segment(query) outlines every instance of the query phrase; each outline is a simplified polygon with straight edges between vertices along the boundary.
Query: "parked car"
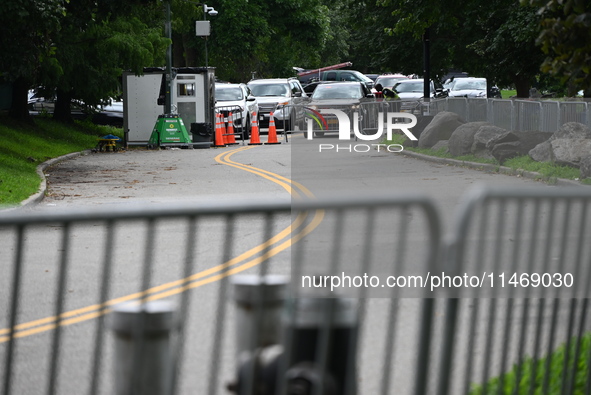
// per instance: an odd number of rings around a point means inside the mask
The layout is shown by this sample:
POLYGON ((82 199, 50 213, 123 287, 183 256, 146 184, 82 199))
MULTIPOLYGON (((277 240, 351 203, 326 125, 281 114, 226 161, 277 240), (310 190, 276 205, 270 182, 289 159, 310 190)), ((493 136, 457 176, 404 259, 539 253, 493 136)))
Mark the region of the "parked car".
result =
MULTIPOLYGON (((394 88, 398 95, 401 100, 419 100, 423 99, 424 95, 424 84, 423 79, 409 79, 397 82, 394 88)), ((445 93, 442 88, 436 88, 432 80, 430 83, 430 97, 433 98, 444 97, 445 93)))
POLYGON ((335 109, 343 111, 349 115, 349 119, 353 122, 352 112, 358 112, 360 122, 363 117, 369 115, 363 113, 364 109, 360 104, 365 99, 373 99, 374 96, 364 83, 358 81, 354 82, 336 82, 319 84, 314 91, 307 106, 308 110, 307 117, 313 120, 313 130, 314 136, 322 136, 327 132, 339 132, 339 123, 336 115, 328 114, 320 114, 318 110, 323 109, 335 109))
POLYGON ((300 82, 297 78, 278 78, 276 79, 260 79, 250 81, 247 85, 258 101, 259 111, 258 119, 260 127, 268 127, 270 120, 270 113, 272 112, 276 121, 276 126, 287 131, 293 130, 294 126, 298 125, 302 126, 304 121, 304 109, 302 105, 307 101, 308 96, 305 92, 300 82))
POLYGON ((409 79, 410 78, 406 76, 401 74, 384 74, 377 77, 374 86, 380 83, 383 88, 392 88, 398 82, 409 79))
MULTIPOLYGON (((79 101, 73 100, 71 103, 71 112, 72 118, 81 120, 86 119, 91 119, 94 124, 109 125, 117 127, 123 127, 123 101, 119 98, 111 98, 102 105, 96 106, 88 106, 79 101)), ((53 114, 55 106, 56 96, 51 94, 44 94, 42 90, 29 90, 28 95, 28 107, 29 111, 33 116, 43 114, 53 114)))
POLYGON ((250 138, 251 122, 251 114, 258 114, 259 108, 257 98, 253 95, 246 84, 215 83, 215 104, 216 110, 222 112, 224 116, 228 116, 232 111, 233 126, 237 132, 240 131, 245 139, 250 138))
POLYGON ((358 71, 352 70, 330 70, 319 73, 319 81, 358 81, 364 83, 368 89, 372 89, 374 85, 374 81, 365 75, 358 71))
POLYGON ((318 85, 330 83, 334 83, 334 81, 313 81, 303 86, 304 91, 306 92, 308 96, 311 96, 318 85))
POLYGON ((447 87, 449 97, 459 97, 482 98, 487 98, 487 82, 486 78, 466 77, 464 78, 455 78, 451 81, 447 87))

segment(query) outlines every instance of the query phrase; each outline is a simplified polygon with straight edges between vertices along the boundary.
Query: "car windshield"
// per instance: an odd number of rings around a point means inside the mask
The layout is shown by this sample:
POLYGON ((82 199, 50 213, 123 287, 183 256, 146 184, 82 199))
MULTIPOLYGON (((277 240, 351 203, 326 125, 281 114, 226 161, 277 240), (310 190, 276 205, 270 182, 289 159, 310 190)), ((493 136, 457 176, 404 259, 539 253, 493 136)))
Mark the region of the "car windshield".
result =
POLYGON ((402 82, 400 83, 395 86, 395 90, 399 93, 412 92, 423 92, 424 90, 424 84, 422 80, 416 80, 418 81, 402 82))
POLYGON ((484 80, 456 80, 455 84, 453 85, 452 90, 486 90, 486 81, 484 80))
POLYGON ((215 94, 216 100, 221 101, 236 101, 243 100, 243 94, 242 90, 238 87, 233 87, 229 88, 215 88, 215 94))
POLYGON ((289 97, 290 93, 288 86, 284 84, 253 84, 249 86, 253 95, 258 97, 273 96, 280 96, 289 97))
POLYGON ((406 78, 394 77, 380 77, 376 80, 376 84, 380 84, 384 87, 392 87, 398 82, 406 78))
POLYGON ((326 99, 359 99, 363 97, 363 93, 361 89, 360 85, 355 85, 345 84, 341 85, 337 84, 331 84, 329 85, 319 85, 314 91, 312 96, 312 100, 319 99, 323 100, 326 99))

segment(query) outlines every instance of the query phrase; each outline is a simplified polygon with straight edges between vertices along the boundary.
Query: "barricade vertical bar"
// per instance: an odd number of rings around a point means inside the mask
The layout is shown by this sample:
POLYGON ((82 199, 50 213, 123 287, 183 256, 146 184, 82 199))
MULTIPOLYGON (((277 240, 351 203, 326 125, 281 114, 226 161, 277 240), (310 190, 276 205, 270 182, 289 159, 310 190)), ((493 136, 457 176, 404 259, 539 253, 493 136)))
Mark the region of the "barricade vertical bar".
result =
MULTIPOLYGON (((569 364, 571 337, 574 330, 574 326, 576 303, 576 299, 572 298, 570 301, 568 325, 565 337, 565 352, 561 382, 561 392, 565 394, 567 383, 567 374, 569 364)), ((570 224, 570 215, 572 206, 570 200, 565 201, 565 212, 563 217, 562 236, 562 241, 560 247, 560 255, 559 262, 563 262, 565 258, 567 247, 567 242, 571 227, 570 224)))
MULTIPOLYGON (((509 348, 509 344, 511 340, 509 335, 513 318, 514 302, 512 288, 509 292, 505 317, 504 335, 503 342, 503 350, 501 362, 499 392, 504 386, 504 373, 506 368, 509 348)), ((512 240, 514 240, 513 249, 511 256, 511 262, 518 262, 518 257, 521 246, 521 229, 523 214, 523 201, 517 201, 517 214, 515 217, 515 230, 513 234, 512 240)), ((529 304, 529 299, 525 299, 521 324, 521 330, 518 347, 518 357, 521 361, 525 344, 526 326, 528 316, 527 312, 529 304)), ((519 377, 521 373, 520 363, 519 362, 517 376, 519 377)), ((502 272, 499 269, 496 273, 502 272)), ((516 379, 517 384, 520 379, 516 379)), ((531 255, 532 251, 528 251, 531 255)))
POLYGON ((166 395, 170 394, 173 372, 173 361, 171 339, 172 332, 176 326, 175 312, 170 302, 162 301, 151 301, 139 305, 131 303, 115 307, 111 323, 111 327, 115 334, 115 395, 166 395), (142 358, 138 365, 135 358, 140 348, 142 358), (139 335, 137 331, 137 327, 141 327, 139 335))
MULTIPOLYGON (((474 352, 472 352, 476 336, 476 325, 479 315, 481 307, 480 299, 473 299, 474 307, 470 314, 470 323, 471 321, 470 329, 468 333, 468 357, 466 363, 466 373, 464 377, 464 384, 463 393, 469 393, 470 381, 472 378, 472 371, 474 366, 473 362, 474 358, 474 352)), ((487 243, 484 242, 486 233, 488 229, 488 205, 483 205, 481 212, 478 233, 477 261, 484 262, 486 256, 485 252, 486 252, 487 243)))
MULTIPOLYGON (((387 332, 389 335, 386 344, 384 358, 384 371, 389 373, 383 375, 381 386, 381 393, 386 394, 390 393, 390 378, 393 358, 395 354, 395 339, 397 334, 396 325, 396 318, 399 306, 399 300, 397 297, 397 289, 393 287, 390 303, 390 308, 388 314, 388 321, 387 332)), ((408 221, 402 220, 408 216, 408 206, 405 205, 399 209, 400 215, 400 219, 398 232, 399 236, 397 242, 396 250, 403 264, 406 256, 406 238, 408 227, 408 221)), ((427 369, 427 366, 422 366, 421 369, 427 369)), ((425 382, 418 385, 426 384, 425 382)))
POLYGON ((8 342, 5 361, 3 393, 5 395, 10 395, 11 389, 12 367, 15 345, 14 333, 17 322, 19 302, 19 295, 22 282, 23 261, 24 241, 24 231, 25 227, 22 224, 16 227, 17 242, 16 249, 16 254, 14 262, 13 280, 12 283, 13 287, 11 295, 9 315, 10 318, 7 336, 8 338, 8 342))
POLYGON ((96 328, 94 354, 92 371, 93 373, 90 394, 95 395, 98 393, 101 374, 101 365, 103 353, 103 349, 105 328, 105 322, 104 309, 106 309, 105 303, 108 299, 110 292, 111 276, 111 272, 113 260, 113 249, 115 238, 115 230, 114 221, 110 220, 106 226, 106 235, 105 244, 103 249, 104 255, 102 267, 103 267, 102 278, 99 298, 101 309, 96 328))
MULTIPOLYGON (((226 312, 226 302, 228 269, 227 267, 218 275, 220 278, 218 297, 218 306, 214 324, 214 336, 212 348, 213 355, 209 377, 207 395, 214 395, 218 393, 218 380, 220 359, 221 355, 222 337, 224 333, 225 325, 224 319, 226 312)), ((222 264, 228 262, 231 258, 233 248, 235 214, 228 214, 225 218, 225 238, 222 246, 223 252, 222 264)))
MULTIPOLYGON (((186 324, 191 310, 189 305, 191 300, 189 292, 188 280, 183 287, 183 291, 181 297, 179 316, 178 335, 176 343, 176 349, 174 353, 175 357, 172 362, 174 366, 172 370, 171 395, 175 395, 177 391, 180 372, 182 367, 182 363, 184 355, 184 344, 185 340, 186 324)), ((199 245, 198 230, 198 217, 193 215, 188 218, 188 229, 187 234, 185 256, 183 272, 183 278, 187 279, 195 270, 196 263, 195 246, 199 245)))
POLYGON ((135 388, 139 387, 141 379, 142 360, 144 359, 145 347, 145 337, 143 333, 146 326, 148 317, 145 308, 147 308, 145 296, 145 292, 149 289, 151 282, 153 263, 153 256, 152 249, 154 248, 156 229, 155 230, 156 218, 149 218, 147 222, 147 232, 144 253, 144 261, 141 285, 140 291, 141 295, 140 304, 140 313, 134 321, 133 326, 133 338, 135 342, 133 349, 133 368, 131 374, 131 379, 128 384, 132 386, 128 390, 131 395, 135 388))
MULTIPOLYGON (((572 370, 568 382, 567 393, 572 393, 575 386, 575 379, 578 369, 578 364, 577 362, 580 356, 580 350, 586 322, 588 303, 589 298, 584 298, 582 302, 581 311, 581 316, 577 333, 577 339, 575 349, 573 369, 572 370)), ((577 233, 579 236, 577 244, 576 262, 583 262, 583 247, 585 243, 584 237, 586 229, 587 219, 587 205, 584 200, 580 200, 582 212, 577 233)), ((576 270, 575 277, 578 278, 582 276, 581 267, 577 267, 576 270)), ((591 269, 588 273, 588 278, 587 285, 591 279, 591 269)))
MULTIPOLYGON (((372 241, 374 236, 376 211, 374 207, 368 207, 364 234, 363 247, 363 252, 362 273, 369 273, 373 263, 372 246, 372 241)), ((359 359, 358 340, 362 338, 362 325, 359 325, 358 333, 356 337, 351 337, 348 345, 349 349, 353 356, 349 361, 347 368, 348 371, 356 372, 355 362, 359 359)), ((367 287, 362 287, 360 291, 358 311, 358 319, 359 323, 363 323, 365 318, 366 308, 367 287)), ((348 376, 345 385, 345 391, 344 395, 355 395, 356 391, 356 376, 348 376)))
MULTIPOLYGON (((549 384, 552 356, 552 351, 554 347, 556 324, 555 318, 559 307, 559 300, 555 298, 552 301, 552 318, 550 325, 549 339, 546 352, 547 355, 546 362, 544 366, 544 372, 542 389, 543 393, 547 393, 549 384)), ((546 234, 548 239, 552 239, 549 236, 553 234, 554 228, 554 220, 556 216, 555 208, 557 203, 553 200, 549 200, 549 216, 546 234)), ((543 272, 548 272, 550 265, 550 260, 552 243, 546 243, 544 257, 544 267, 543 272)))
POLYGON ((66 221, 63 225, 62 233, 60 265, 58 285, 56 291, 56 302, 55 315, 56 325, 53 333, 52 346, 52 352, 50 365, 48 394, 52 395, 56 393, 58 381, 58 374, 59 354, 61 350, 61 346, 62 316, 65 300, 69 259, 70 233, 71 223, 66 221))
MULTIPOLYGON (((501 242, 505 224, 505 216, 503 215, 506 205, 506 203, 504 199, 499 202, 498 215, 499 219, 496 228, 496 234, 495 236, 496 244, 493 251, 493 262, 499 262, 503 246, 501 242)), ((496 323, 497 302, 497 298, 492 298, 490 303, 488 328, 487 333, 491 334, 494 333, 494 327, 496 323)), ((489 369, 492 358, 486 358, 482 373, 482 385, 485 386, 489 376, 489 369)), ((486 343, 485 355, 491 356, 493 354, 492 343, 493 336, 487 336, 486 343)))
MULTIPOLYGON (((328 359, 330 347, 333 343, 331 330, 334 325, 334 317, 336 305, 332 303, 322 305, 325 310, 323 315, 324 319, 319 329, 318 340, 316 344, 316 360, 318 364, 320 377, 320 381, 312 393, 315 395, 323 395, 325 383, 328 372, 328 359)), ((329 273, 337 273, 338 266, 340 261, 341 246, 343 233, 344 211, 337 208, 335 226, 333 230, 333 250, 331 256, 331 260, 329 273)))

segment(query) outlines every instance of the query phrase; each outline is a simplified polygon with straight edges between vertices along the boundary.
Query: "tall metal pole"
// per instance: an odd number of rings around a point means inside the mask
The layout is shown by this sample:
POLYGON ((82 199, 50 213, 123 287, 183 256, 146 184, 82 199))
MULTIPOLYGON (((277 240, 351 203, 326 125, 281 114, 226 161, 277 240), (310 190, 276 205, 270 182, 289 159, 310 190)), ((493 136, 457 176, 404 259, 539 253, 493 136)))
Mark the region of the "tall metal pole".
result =
POLYGON ((427 103, 430 101, 430 96, 431 92, 430 87, 430 29, 426 28, 424 32, 423 38, 424 56, 424 68, 423 72, 424 84, 424 102, 427 103))
MULTIPOLYGON (((208 38, 209 37, 205 36, 205 66, 207 69, 208 65, 208 51, 207 42, 208 38)), ((203 4, 203 20, 206 21, 207 5, 205 4, 203 4)))
POLYGON ((172 75, 172 40, 171 17, 171 4, 170 0, 166 0, 166 13, 165 34, 168 39, 171 40, 166 53, 166 81, 165 104, 165 114, 172 114, 172 99, 171 95, 172 75))

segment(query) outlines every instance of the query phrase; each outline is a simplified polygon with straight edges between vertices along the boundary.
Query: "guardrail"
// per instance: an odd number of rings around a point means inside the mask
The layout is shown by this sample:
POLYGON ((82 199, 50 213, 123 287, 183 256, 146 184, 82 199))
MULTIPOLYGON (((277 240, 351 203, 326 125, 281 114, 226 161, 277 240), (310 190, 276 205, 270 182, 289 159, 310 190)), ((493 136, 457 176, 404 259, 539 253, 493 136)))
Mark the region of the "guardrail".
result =
POLYGON ((458 114, 467 122, 485 121, 502 128, 515 131, 540 131, 553 132, 557 130, 564 124, 570 122, 578 122, 591 127, 591 115, 588 101, 558 101, 544 100, 540 101, 532 100, 506 99, 460 98, 452 98, 434 99, 429 104, 430 113, 434 115, 443 111, 450 111, 458 114))
POLYGON ((50 393, 137 394, 235 393, 240 394, 433 394, 484 393, 498 383, 512 390, 518 385, 536 390, 560 387, 560 394, 578 393, 576 386, 591 385, 586 334, 591 328, 588 300, 591 253, 591 193, 584 188, 540 189, 475 189, 462 201, 450 238, 442 239, 440 217, 431 200, 419 194, 279 202, 275 201, 136 206, 128 205, 57 212, 5 212, 0 217, 0 310, 0 394, 50 393), (553 353, 565 342, 563 353, 553 353))

